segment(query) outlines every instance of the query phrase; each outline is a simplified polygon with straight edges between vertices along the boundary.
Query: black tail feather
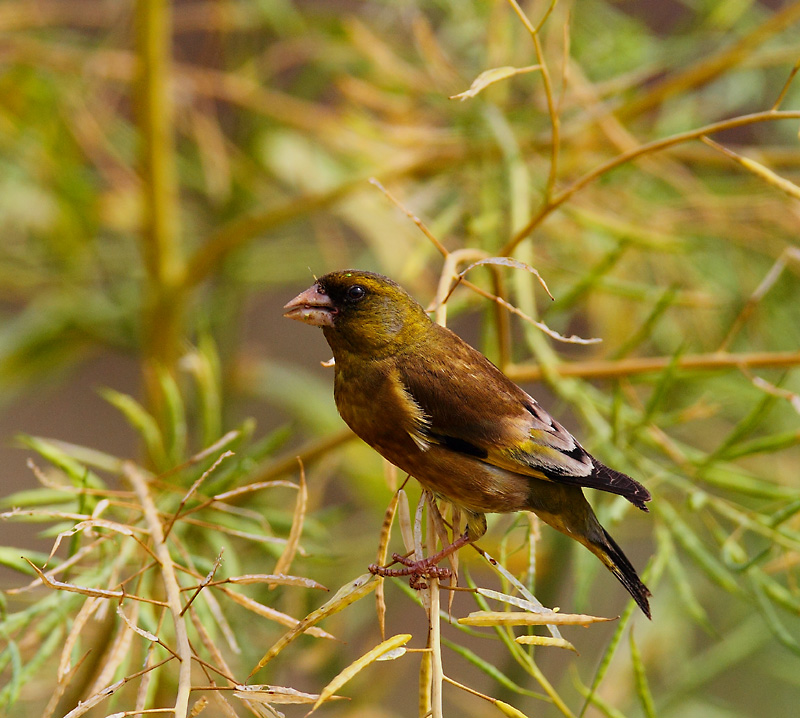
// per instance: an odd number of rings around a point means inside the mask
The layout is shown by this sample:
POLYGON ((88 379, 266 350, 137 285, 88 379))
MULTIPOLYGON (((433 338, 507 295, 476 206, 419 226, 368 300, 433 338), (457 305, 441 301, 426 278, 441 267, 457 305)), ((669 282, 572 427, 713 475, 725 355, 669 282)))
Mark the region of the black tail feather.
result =
POLYGON ((589 478, 583 480, 583 485, 623 496, 638 508, 648 513, 646 502, 651 500, 651 494, 642 484, 630 477, 609 467, 592 457, 594 470, 589 478))
POLYGON ((644 512, 649 512, 645 502, 652 500, 651 494, 643 485, 629 476, 611 468, 589 455, 593 465, 592 473, 587 476, 569 474, 540 466, 536 468, 549 479, 558 483, 600 490, 622 496, 644 512))
POLYGON ((636 571, 619 546, 604 528, 602 529, 606 543, 603 547, 610 562, 604 562, 631 595, 637 604, 650 620, 651 614, 648 597, 652 594, 641 580, 636 571))

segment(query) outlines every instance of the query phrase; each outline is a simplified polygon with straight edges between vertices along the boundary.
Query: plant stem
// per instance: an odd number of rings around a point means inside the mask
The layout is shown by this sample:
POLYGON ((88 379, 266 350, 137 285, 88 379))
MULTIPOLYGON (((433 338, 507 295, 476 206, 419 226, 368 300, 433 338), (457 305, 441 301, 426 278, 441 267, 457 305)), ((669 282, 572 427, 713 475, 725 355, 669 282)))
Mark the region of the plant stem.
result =
MULTIPOLYGON (((738 353, 716 352, 708 354, 685 355, 678 358, 676 362, 677 367, 687 370, 719 370, 739 368, 795 366, 800 364, 800 352, 752 352, 738 353)), ((561 364, 556 364, 548 368, 561 377, 602 378, 611 378, 663 371, 673 361, 673 357, 638 357, 607 361, 599 360, 579 361, 561 364)), ((537 381, 543 378, 545 373, 542 366, 535 365, 509 365, 503 369, 509 377, 516 381, 537 381)))
POLYGON ((163 398, 158 377, 162 369, 172 373, 180 352, 183 333, 183 281, 184 269, 178 229, 178 191, 173 132, 173 107, 171 95, 171 4, 166 0, 136 0, 136 39, 139 64, 135 98, 137 120, 141 136, 140 154, 143 204, 141 243, 145 267, 148 275, 143 312, 144 375, 149 406, 160 417, 163 398))

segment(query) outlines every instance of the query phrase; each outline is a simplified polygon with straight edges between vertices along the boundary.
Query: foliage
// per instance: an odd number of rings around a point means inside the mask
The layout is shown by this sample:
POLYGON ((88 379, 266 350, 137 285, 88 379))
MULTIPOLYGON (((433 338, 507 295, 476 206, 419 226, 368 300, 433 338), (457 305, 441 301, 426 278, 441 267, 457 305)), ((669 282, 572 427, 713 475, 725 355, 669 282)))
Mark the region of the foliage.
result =
POLYGON ((797 37, 800 3, 749 3, 509 2, 301 3, 248 0, 194 3, 4 2, 0 124, 0 283, 5 321, 0 329, 0 386, 5 397, 30 397, 37 385, 102 351, 125 351, 140 360, 146 388, 142 398, 104 391, 141 439, 143 455, 135 462, 51 439, 27 437, 38 487, 6 498, 6 519, 43 522, 55 548, 50 556, 3 546, 0 561, 33 582, 29 591, 3 593, 1 700, 13 715, 121 715, 145 706, 185 715, 187 705, 220 715, 274 715, 268 705, 350 696, 318 708, 330 714, 409 715, 412 711, 484 716, 488 700, 500 715, 781 715, 793 710, 798 663, 800 462, 798 171, 797 37), (346 266, 379 270, 397 279, 468 336, 481 318, 478 343, 513 379, 527 384, 603 460, 645 482, 654 494, 650 517, 634 517, 624 500, 592 496, 602 521, 642 567, 654 596, 652 625, 619 608, 623 593, 589 556, 577 553, 526 516, 497 518, 483 546, 498 562, 459 556, 462 587, 448 607, 436 582, 420 593, 397 581, 359 578, 377 552, 385 559, 395 523, 409 551, 433 546, 446 530, 437 509, 422 496, 418 511, 373 454, 351 442, 333 415, 328 376, 291 356, 307 327, 265 326, 270 359, 252 359, 242 327, 258 294, 288 299, 316 273, 346 266), (622 617, 580 632, 551 623, 548 635, 507 625, 507 609, 528 616, 543 611, 534 594, 568 614, 622 617), (256 398, 293 423, 272 435, 246 421, 246 402, 256 398), (550 299, 521 264, 537 269, 555 300, 550 299), (248 672, 261 665, 254 677, 273 688, 245 689, 248 672), (474 612, 492 628, 474 628, 459 620, 474 612), (334 590, 328 602, 314 594, 323 583, 334 590), (388 502, 384 533, 377 519, 388 502))

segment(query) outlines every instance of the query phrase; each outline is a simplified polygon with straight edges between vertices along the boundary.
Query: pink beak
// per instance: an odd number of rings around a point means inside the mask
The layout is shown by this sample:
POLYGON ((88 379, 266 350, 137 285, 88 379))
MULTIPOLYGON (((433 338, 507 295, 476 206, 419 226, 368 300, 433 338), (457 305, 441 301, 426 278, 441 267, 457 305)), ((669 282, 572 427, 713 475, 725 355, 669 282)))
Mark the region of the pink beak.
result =
POLYGON ((314 284, 308 289, 297 296, 284 306, 284 316, 311 325, 325 327, 332 327, 338 311, 325 293, 321 292, 318 285, 314 284))

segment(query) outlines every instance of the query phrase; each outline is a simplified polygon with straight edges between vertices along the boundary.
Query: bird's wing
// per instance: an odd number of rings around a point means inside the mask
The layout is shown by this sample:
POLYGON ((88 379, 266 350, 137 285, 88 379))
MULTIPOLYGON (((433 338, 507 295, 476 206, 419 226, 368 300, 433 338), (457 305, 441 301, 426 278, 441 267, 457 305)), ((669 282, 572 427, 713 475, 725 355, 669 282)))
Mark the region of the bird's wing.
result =
POLYGON ((423 413, 425 421, 416 424, 425 440, 474 457, 489 464, 521 474, 561 483, 597 489, 623 496, 646 512, 645 502, 651 498, 646 488, 630 477, 606 466, 590 455, 561 424, 554 419, 531 397, 509 379, 481 354, 450 331, 437 328, 436 343, 446 353, 446 363, 437 361, 440 352, 414 352, 399 362, 399 378, 408 396, 423 413))

